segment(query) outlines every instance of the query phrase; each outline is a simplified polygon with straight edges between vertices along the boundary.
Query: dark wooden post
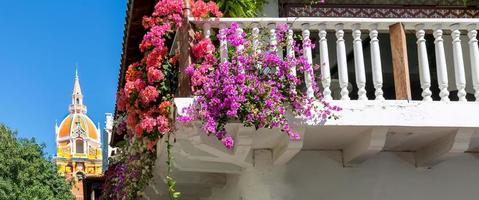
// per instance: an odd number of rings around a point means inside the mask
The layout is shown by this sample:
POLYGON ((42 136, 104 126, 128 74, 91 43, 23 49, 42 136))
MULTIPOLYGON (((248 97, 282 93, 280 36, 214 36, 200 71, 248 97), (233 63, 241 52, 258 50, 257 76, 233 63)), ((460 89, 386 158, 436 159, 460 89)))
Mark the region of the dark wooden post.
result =
POLYGON ((190 85, 190 79, 185 73, 185 69, 192 63, 191 52, 191 46, 194 36, 194 32, 191 25, 188 20, 189 12, 189 8, 188 3, 186 0, 185 3, 186 4, 184 11, 183 25, 177 30, 176 37, 177 40, 176 51, 175 53, 179 54, 178 63, 179 67, 178 82, 178 87, 176 93, 176 97, 189 97, 192 93, 190 85))
POLYGON ((411 100, 411 94, 409 74, 408 61, 407 52, 406 39, 404 27, 402 23, 397 23, 390 26, 389 29, 391 45, 392 57, 393 69, 395 89, 396 99, 399 100, 411 100))

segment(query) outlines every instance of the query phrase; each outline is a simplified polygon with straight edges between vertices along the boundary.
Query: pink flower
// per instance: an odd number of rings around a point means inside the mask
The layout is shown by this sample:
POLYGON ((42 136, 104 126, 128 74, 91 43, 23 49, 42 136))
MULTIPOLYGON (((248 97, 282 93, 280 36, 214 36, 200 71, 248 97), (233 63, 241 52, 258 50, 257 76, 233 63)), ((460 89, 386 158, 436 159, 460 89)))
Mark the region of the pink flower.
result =
POLYGON ((156 120, 153 118, 149 116, 145 116, 141 121, 140 123, 141 129, 146 131, 146 132, 150 133, 154 130, 153 129, 156 125, 156 120))
POLYGON ((151 67, 148 69, 147 76, 148 80, 150 83, 154 83, 154 82, 163 80, 164 78, 164 74, 159 70, 153 67, 151 67))
POLYGON ((168 118, 165 117, 161 115, 157 117, 157 120, 158 130, 162 135, 170 131, 169 121, 168 118))
POLYGON ((154 16, 162 16, 169 15, 175 13, 182 13, 183 7, 183 1, 181 0, 161 0, 155 5, 155 9, 153 15, 154 16))
POLYGON ((200 18, 208 17, 211 15, 210 14, 217 17, 222 17, 222 13, 219 10, 218 6, 212 1, 206 3, 202 0, 195 1, 191 0, 190 1, 192 12, 193 17, 200 18))
POLYGON ((224 146, 228 149, 232 149, 234 145, 234 141, 232 137, 230 136, 225 136, 225 138, 224 136, 222 140, 221 140, 224 146))
POLYGON ((144 89, 146 85, 144 81, 140 79, 136 79, 134 83, 134 86, 137 91, 144 89))
POLYGON ((160 66, 160 65, 167 53, 168 49, 165 47, 156 47, 147 55, 146 60, 146 66, 147 68, 156 67, 160 66))
POLYGON ((209 54, 215 50, 215 48, 210 39, 208 38, 206 38, 200 41, 192 47, 192 53, 194 57, 198 59, 201 58, 205 57, 208 53, 209 54))
POLYGON ((147 104, 151 102, 156 100, 156 98, 160 95, 154 86, 148 86, 140 92, 140 97, 143 103, 147 104))
POLYGON ((125 95, 129 96, 134 90, 135 92, 135 85, 134 81, 129 81, 127 80, 124 87, 124 91, 125 95))
POLYGON ((127 100, 128 100, 125 94, 124 90, 121 90, 117 92, 117 101, 116 103, 118 111, 125 111, 126 109, 126 104, 128 103, 127 100))

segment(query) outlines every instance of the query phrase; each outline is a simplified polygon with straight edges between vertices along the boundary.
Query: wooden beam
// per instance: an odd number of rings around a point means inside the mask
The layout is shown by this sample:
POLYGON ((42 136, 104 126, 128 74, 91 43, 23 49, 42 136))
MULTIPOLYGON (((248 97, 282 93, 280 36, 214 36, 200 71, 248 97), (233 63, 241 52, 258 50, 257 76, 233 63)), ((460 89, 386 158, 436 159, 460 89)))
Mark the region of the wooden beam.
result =
POLYGON ((343 149, 343 166, 353 166, 358 164, 368 159, 383 150, 386 140, 387 136, 388 128, 382 127, 373 128, 369 133, 362 134, 353 142, 343 149))
POLYGON ((458 128, 457 132, 451 133, 437 140, 432 142, 416 151, 415 156, 416 167, 431 167, 436 164, 442 161, 451 157, 456 156, 463 153, 469 149, 471 138, 474 133, 474 129, 462 128, 458 128))
POLYGON ((395 88, 396 100, 411 100, 411 92, 409 74, 408 61, 406 39, 404 27, 402 23, 397 23, 390 26, 389 29, 391 45, 392 61, 393 65, 393 69, 395 88))
POLYGON ((178 63, 179 68, 178 81, 178 85, 176 93, 176 97, 187 97, 191 96, 192 92, 192 88, 190 86, 190 78, 186 75, 185 71, 188 66, 192 63, 191 53, 191 47, 194 36, 194 32, 191 25, 186 17, 183 20, 183 25, 177 31, 176 35, 178 44, 175 53, 179 54, 178 63))

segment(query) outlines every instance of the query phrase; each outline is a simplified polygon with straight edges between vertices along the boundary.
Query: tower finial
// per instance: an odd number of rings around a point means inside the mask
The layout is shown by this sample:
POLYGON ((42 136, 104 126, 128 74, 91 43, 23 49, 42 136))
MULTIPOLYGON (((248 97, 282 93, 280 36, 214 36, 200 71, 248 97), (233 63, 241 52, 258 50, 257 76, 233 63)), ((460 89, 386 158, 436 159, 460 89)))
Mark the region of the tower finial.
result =
POLYGON ((70 112, 73 113, 86 113, 86 107, 87 106, 83 105, 83 96, 81 90, 79 79, 78 70, 78 64, 75 64, 75 75, 73 91, 72 96, 72 103, 70 106, 70 112))
POLYGON ((75 79, 78 79, 78 63, 75 63, 75 79))

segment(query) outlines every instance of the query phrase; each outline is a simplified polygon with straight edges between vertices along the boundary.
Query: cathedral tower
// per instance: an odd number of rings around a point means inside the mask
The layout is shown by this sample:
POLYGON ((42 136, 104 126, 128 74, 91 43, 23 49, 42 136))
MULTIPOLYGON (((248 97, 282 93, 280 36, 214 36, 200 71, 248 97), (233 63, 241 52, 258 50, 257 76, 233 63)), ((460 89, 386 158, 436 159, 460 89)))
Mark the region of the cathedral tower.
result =
POLYGON ((71 103, 69 107, 69 114, 61 121, 60 125, 55 125, 57 154, 55 161, 59 171, 61 173, 68 177, 75 176, 79 176, 83 177, 88 176, 97 176, 102 174, 102 151, 100 137, 101 131, 86 114, 87 112, 87 108, 83 103, 83 95, 81 90, 78 72, 75 72, 74 84, 71 103))

